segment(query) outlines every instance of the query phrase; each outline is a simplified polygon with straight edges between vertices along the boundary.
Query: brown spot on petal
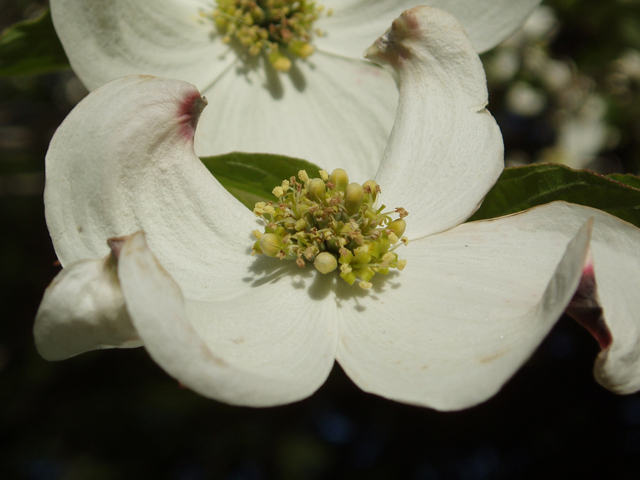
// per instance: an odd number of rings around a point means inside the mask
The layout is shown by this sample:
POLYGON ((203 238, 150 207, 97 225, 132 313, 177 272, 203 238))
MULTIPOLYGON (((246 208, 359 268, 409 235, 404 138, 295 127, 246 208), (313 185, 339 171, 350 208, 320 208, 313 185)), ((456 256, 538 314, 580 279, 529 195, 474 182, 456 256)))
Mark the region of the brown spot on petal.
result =
POLYGON ((598 342, 600 348, 604 350, 610 346, 612 342, 612 336, 603 316, 603 311, 600 305, 597 293, 597 285, 594 273, 593 263, 589 262, 583 270, 579 286, 565 312, 582 326, 587 329, 598 342))
POLYGON ((480 358, 479 361, 481 363, 489 363, 496 360, 501 357, 508 353, 511 349, 512 348, 505 348, 495 353, 485 357, 480 358))

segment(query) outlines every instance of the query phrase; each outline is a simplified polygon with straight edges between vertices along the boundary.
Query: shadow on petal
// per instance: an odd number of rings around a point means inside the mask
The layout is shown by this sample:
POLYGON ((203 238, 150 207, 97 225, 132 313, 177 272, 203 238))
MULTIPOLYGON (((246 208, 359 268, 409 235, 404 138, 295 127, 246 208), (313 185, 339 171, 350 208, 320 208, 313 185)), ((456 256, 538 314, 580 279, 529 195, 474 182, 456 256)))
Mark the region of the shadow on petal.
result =
POLYGON ((304 269, 299 267, 292 261, 282 261, 261 255, 256 257, 249 268, 249 274, 243 278, 244 282, 250 283, 252 288, 257 288, 263 285, 286 281, 295 289, 307 289, 310 299, 314 301, 323 300, 333 293, 338 308, 353 308, 359 312, 364 312, 366 308, 361 300, 368 298, 378 301, 390 291, 400 288, 399 273, 391 271, 387 276, 377 275, 371 278, 372 288, 367 290, 360 288, 357 283, 349 285, 340 278, 338 272, 333 272, 325 275, 321 274, 309 263, 304 269))
POLYGON ((291 69, 287 72, 279 72, 275 70, 269 61, 265 52, 263 52, 256 56, 249 55, 246 48, 236 40, 232 40, 229 44, 229 48, 226 53, 221 57, 225 58, 227 54, 235 55, 239 61, 236 65, 235 70, 236 75, 243 77, 246 82, 250 84, 254 82, 256 78, 262 78, 264 87, 275 101, 283 98, 285 94, 285 88, 282 80, 281 75, 288 75, 290 81, 293 88, 299 92, 303 92, 307 86, 307 81, 304 74, 297 64, 300 58, 284 52, 291 61, 291 69))
POLYGON ((306 89, 307 84, 306 79, 304 75, 298 66, 295 57, 291 57, 292 63, 291 68, 288 73, 290 79, 293 86, 297 91, 302 92, 306 89))

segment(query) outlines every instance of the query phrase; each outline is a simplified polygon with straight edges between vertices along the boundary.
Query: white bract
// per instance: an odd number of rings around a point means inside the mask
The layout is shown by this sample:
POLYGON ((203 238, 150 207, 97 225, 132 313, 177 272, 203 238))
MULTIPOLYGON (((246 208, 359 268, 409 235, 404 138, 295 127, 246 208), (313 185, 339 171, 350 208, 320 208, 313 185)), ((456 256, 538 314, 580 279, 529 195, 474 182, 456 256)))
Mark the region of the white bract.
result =
MULTIPOLYGON (((266 52, 253 57, 235 41, 223 43, 224 36, 205 15, 210 15, 217 2, 209 0, 51 0, 51 8, 55 27, 75 72, 90 90, 125 75, 146 74, 185 80, 195 85, 214 107, 204 111, 195 140, 196 152, 201 156, 237 151, 273 153, 303 158, 331 170, 340 166, 344 158, 350 161, 349 173, 355 178, 370 178, 374 175, 391 130, 397 103, 397 90, 390 74, 362 59, 362 52, 402 11, 415 5, 414 0, 320 0, 325 7, 312 27, 323 32, 322 36, 313 33, 310 44, 316 51, 305 59, 295 59, 287 73, 278 73, 266 59, 266 52)), ((538 5, 541 0, 429 0, 425 2, 453 13, 463 24, 478 51, 488 50, 512 34, 538 5)))
POLYGON ((312 394, 325 380, 336 360, 360 388, 394 400, 446 410, 460 409, 482 402, 497 392, 532 353, 566 308, 596 334, 603 348, 596 365, 596 379, 606 387, 625 394, 640 388, 639 337, 640 286, 639 229, 600 211, 566 203, 554 203, 500 219, 460 224, 473 213, 502 170, 503 140, 491 115, 486 111, 487 93, 483 68, 470 41, 455 18, 437 8, 421 7, 405 12, 367 52, 374 60, 387 63, 397 74, 400 99, 395 125, 375 181, 382 187, 380 201, 391 207, 402 206, 408 211, 406 235, 411 240, 401 253, 409 262, 403 271, 373 277, 369 291, 345 284, 336 272, 325 274, 274 258, 250 256, 258 220, 212 177, 194 153, 193 140, 196 123, 205 103, 195 87, 180 81, 141 76, 119 79, 94 91, 74 109, 55 134, 46 159, 47 179, 45 198, 47 223, 63 270, 46 291, 35 324, 36 346, 45 359, 60 360, 96 348, 144 346, 154 360, 173 377, 200 394, 234 404, 261 406, 289 403, 312 394))

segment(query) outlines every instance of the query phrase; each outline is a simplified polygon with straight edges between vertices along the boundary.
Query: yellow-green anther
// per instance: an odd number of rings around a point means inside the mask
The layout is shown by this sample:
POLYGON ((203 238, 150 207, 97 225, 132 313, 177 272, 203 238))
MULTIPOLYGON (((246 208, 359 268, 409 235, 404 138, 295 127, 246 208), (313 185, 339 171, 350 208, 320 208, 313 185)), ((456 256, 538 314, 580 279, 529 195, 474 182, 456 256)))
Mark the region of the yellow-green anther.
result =
POLYGON ((337 268, 337 261, 335 257, 331 254, 327 252, 322 252, 316 256, 314 261, 314 265, 317 270, 323 274, 329 273, 333 271, 337 268))
POLYGON ((389 263, 397 260, 397 256, 395 253, 391 252, 387 252, 382 256, 382 260, 389 263))
POLYGON ((325 199, 325 191, 326 193, 325 183, 322 179, 318 178, 313 178, 315 179, 310 180, 308 189, 310 198, 318 203, 323 203, 325 199))
POLYGON ((348 215, 354 215, 359 212, 364 198, 364 192, 363 187, 359 184, 354 182, 349 184, 346 188, 345 193, 345 208, 348 215))
POLYGON ((260 250, 268 256, 272 257, 276 257, 281 250, 285 247, 281 239, 277 234, 267 233, 263 234, 259 240, 260 250))
POLYGON ((336 190, 339 191, 344 192, 346 188, 349 184, 349 178, 347 172, 340 168, 334 169, 329 177, 329 181, 334 185, 336 190))
POLYGON ((300 170, 298 173, 298 178, 299 178, 301 182, 305 182, 309 181, 309 177, 306 171, 307 170, 300 170))

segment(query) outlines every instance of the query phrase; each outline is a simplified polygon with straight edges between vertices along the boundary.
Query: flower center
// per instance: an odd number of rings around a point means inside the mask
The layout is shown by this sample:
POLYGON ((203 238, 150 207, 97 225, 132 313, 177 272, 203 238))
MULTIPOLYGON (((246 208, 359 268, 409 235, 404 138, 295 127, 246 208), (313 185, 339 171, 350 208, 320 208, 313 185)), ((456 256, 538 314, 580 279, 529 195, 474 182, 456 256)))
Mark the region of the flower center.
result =
MULTIPOLYGON (((291 59, 283 52, 288 52, 295 57, 306 58, 315 51, 310 43, 312 34, 323 35, 320 30, 313 30, 313 24, 324 9, 323 6, 307 0, 217 0, 217 6, 211 13, 206 15, 212 19, 218 30, 223 35, 222 42, 227 43, 236 40, 247 49, 249 56, 256 56, 262 52, 266 53, 269 61, 275 70, 286 72, 291 68, 291 59)), ((328 9, 327 15, 331 15, 332 11, 328 9)))
POLYGON ((257 239, 252 249, 252 255, 263 254, 276 258, 294 260, 298 266, 302 267, 311 262, 319 272, 326 274, 339 268, 341 278, 352 286, 359 279, 359 286, 365 289, 371 288, 370 280, 377 273, 387 275, 390 268, 404 269, 407 260, 399 260, 395 250, 402 244, 408 244, 407 238, 402 236, 407 225, 404 219, 408 214, 403 208, 397 208, 393 211, 385 211, 385 204, 376 209, 376 200, 382 189, 372 179, 362 184, 350 183, 347 173, 341 169, 336 169, 330 175, 324 170, 320 171, 321 178, 310 179, 303 169, 298 174, 298 179, 291 177, 272 191, 277 201, 255 203, 254 213, 265 221, 266 227, 264 233, 254 229, 253 234, 257 239))

